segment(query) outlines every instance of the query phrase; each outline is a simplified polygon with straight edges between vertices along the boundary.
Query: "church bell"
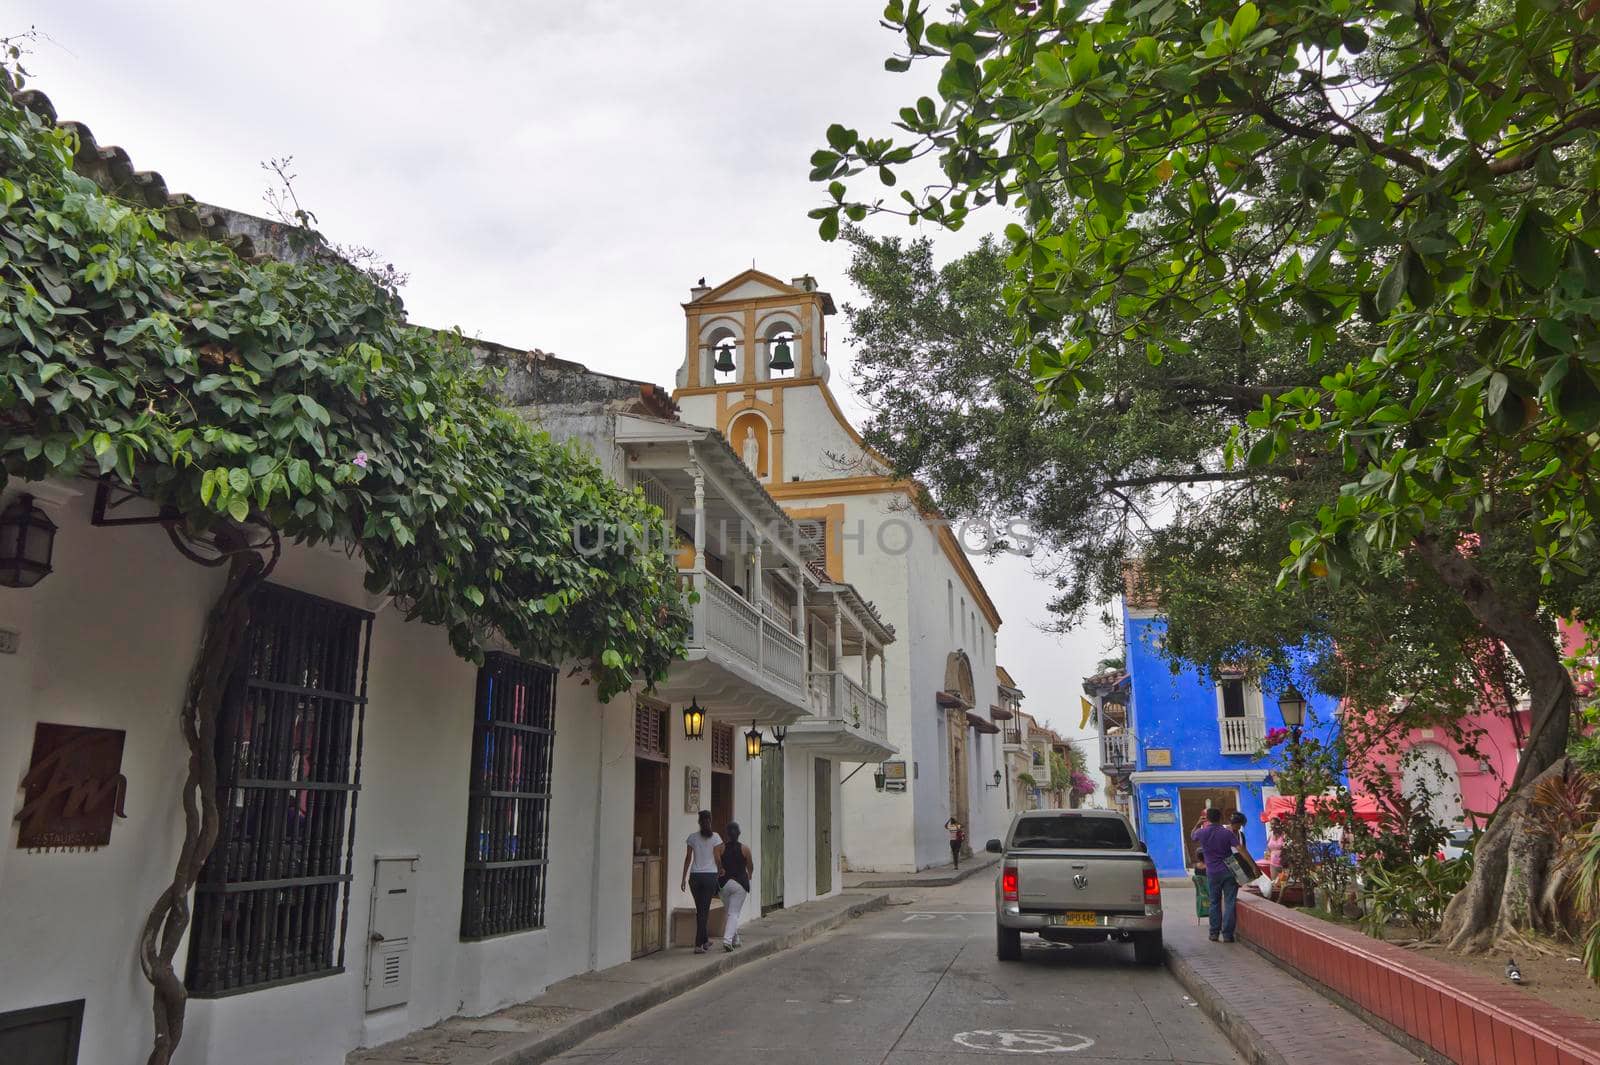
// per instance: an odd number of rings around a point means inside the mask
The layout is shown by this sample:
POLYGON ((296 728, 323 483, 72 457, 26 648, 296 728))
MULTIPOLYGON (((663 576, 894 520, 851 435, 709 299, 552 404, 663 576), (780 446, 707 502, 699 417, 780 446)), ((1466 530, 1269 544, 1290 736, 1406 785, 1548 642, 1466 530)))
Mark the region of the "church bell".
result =
POLYGON ((716 358, 713 365, 716 371, 724 373, 733 372, 736 368, 732 352, 732 347, 727 344, 716 349, 716 358))
POLYGON ((792 358, 789 342, 787 338, 780 338, 774 346, 771 360, 769 364, 769 369, 777 371, 784 371, 793 370, 795 365, 792 358))

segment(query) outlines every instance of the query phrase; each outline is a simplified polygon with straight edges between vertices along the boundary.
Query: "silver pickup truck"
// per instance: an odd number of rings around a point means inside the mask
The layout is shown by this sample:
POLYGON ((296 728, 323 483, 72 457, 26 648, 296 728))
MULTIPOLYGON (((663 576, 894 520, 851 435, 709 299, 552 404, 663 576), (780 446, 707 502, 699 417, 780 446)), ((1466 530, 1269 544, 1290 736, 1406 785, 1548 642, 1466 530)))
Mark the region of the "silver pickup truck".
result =
POLYGON ((1049 942, 1132 941, 1137 962, 1157 965, 1163 960, 1161 891, 1155 865, 1123 815, 1105 810, 1040 810, 1016 814, 1005 840, 988 840, 987 851, 1002 854, 996 886, 997 951, 1000 961, 1021 960, 1021 933, 1033 931, 1049 942))

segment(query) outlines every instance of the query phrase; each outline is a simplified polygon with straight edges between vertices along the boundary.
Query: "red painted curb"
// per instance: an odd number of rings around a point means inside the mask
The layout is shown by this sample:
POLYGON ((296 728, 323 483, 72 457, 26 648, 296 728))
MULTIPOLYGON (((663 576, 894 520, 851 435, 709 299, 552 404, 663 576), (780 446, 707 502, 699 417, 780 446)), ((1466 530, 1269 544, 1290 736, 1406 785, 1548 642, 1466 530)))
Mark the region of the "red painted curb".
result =
POLYGON ((1600 1024, 1561 1010, 1508 987, 1259 898, 1240 893, 1237 933, 1303 974, 1460 1065, 1600 1065, 1600 1024))

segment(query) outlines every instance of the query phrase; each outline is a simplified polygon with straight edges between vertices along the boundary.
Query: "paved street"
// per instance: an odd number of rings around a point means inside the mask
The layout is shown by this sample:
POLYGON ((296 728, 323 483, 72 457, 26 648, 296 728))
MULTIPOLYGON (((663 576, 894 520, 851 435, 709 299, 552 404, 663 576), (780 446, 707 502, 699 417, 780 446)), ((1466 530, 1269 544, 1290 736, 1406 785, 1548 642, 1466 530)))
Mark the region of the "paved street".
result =
POLYGON ((1080 1063, 1143 1061, 1231 1065, 1242 1060, 1164 969, 1135 966, 1130 946, 1060 947, 1025 938, 1023 963, 1002 965, 996 960, 991 878, 983 875, 956 886, 906 893, 912 903, 869 915, 822 939, 726 976, 655 1009, 555 1060, 566 1065, 700 1065, 711 1060, 764 1065, 932 1065, 1043 1054, 1080 1063))

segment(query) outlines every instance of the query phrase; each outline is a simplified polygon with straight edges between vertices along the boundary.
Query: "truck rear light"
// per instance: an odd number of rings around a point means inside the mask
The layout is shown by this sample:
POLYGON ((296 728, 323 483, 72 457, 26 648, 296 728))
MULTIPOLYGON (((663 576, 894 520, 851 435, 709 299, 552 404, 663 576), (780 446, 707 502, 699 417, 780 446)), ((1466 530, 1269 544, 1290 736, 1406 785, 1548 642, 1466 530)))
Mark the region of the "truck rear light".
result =
POLYGON ((1001 881, 1003 900, 1009 902, 1015 902, 1019 900, 1019 883, 1018 872, 1015 867, 1005 867, 1002 872, 1001 881))
POLYGON ((1159 903, 1161 898, 1160 884, 1158 874, 1153 870, 1145 870, 1144 875, 1144 899, 1147 904, 1159 903))

